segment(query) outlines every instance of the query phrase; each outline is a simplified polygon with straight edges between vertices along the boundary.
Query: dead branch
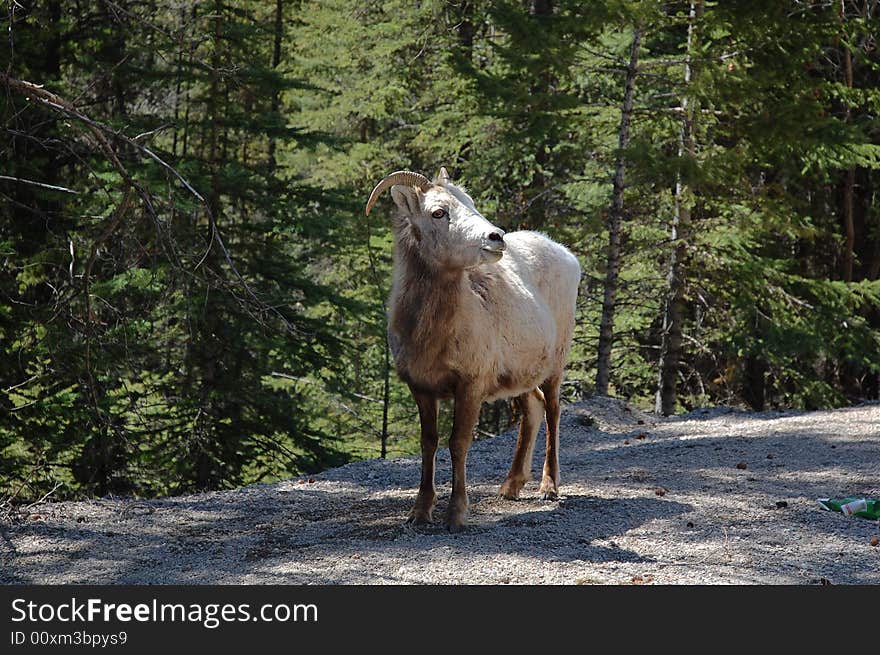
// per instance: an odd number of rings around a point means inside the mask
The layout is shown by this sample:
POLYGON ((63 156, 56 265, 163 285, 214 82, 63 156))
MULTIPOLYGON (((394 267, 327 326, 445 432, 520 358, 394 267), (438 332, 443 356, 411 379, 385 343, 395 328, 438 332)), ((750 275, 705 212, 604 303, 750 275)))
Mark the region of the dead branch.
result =
POLYGON ((26 179, 13 177, 4 175, 0 175, 0 179, 10 181, 32 185, 42 188, 74 194, 79 194, 80 192, 64 187, 44 183, 26 179))
POLYGON ((56 482, 52 489, 46 493, 37 500, 31 503, 24 508, 25 512, 29 510, 44 502, 62 486, 62 482, 56 482))

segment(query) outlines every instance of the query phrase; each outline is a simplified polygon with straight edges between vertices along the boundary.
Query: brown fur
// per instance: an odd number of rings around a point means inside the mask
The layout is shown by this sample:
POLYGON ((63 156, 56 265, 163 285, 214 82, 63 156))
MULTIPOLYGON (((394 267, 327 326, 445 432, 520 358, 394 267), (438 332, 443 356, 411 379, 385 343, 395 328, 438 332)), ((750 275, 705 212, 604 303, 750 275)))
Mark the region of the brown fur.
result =
POLYGON ((398 246, 405 248, 406 265, 410 274, 395 306, 388 332, 404 336, 398 347, 405 351, 395 358, 397 373, 407 384, 421 392, 432 392, 444 398, 449 398, 454 394, 457 377, 455 371, 438 368, 438 362, 442 362, 449 343, 449 326, 454 315, 458 287, 461 273, 432 274, 411 243, 405 241, 398 246), (428 369, 433 374, 427 379, 417 373, 428 369))

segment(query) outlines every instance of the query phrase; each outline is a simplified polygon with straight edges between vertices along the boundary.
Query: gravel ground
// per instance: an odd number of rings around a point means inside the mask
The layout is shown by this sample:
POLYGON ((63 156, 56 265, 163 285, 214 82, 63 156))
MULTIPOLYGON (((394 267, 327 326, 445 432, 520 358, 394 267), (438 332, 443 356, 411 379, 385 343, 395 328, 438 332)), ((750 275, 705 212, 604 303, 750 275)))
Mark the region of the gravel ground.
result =
MULTIPOLYGON (((43 503, 19 520, 0 523, 0 584, 665 584, 880 584, 880 548, 870 544, 880 533, 878 523, 819 510, 816 497, 854 495, 880 497, 880 403, 830 411, 750 413, 719 407, 668 419, 641 413, 616 400, 595 399, 565 408, 561 430, 561 499, 542 501, 533 480, 515 502, 495 496, 513 455, 515 431, 474 443, 469 459, 470 525, 462 534, 449 534, 439 525, 415 529, 404 524, 419 478, 418 458, 362 461, 312 476, 235 490, 150 501, 114 498, 83 502, 43 503)), ((441 517, 450 492, 449 454, 438 451, 438 506, 434 516, 441 517)), ((543 453, 538 445, 534 470, 539 474, 543 453)))

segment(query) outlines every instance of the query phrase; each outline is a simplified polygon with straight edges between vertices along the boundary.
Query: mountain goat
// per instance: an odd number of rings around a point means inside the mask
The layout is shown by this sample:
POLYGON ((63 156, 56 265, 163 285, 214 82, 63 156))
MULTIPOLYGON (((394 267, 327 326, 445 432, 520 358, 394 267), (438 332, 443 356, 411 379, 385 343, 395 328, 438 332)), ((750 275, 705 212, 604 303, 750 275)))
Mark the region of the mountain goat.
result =
POLYGON ((545 461, 540 489, 545 499, 556 499, 559 485, 558 440, 560 410, 559 392, 574 327, 575 306, 581 272, 578 261, 566 248, 533 231, 506 233, 483 218, 464 189, 454 184, 444 167, 433 182, 421 174, 403 170, 390 174, 375 186, 366 205, 367 216, 382 192, 389 188, 399 211, 392 222, 395 242, 393 280, 389 304, 388 337, 399 376, 409 386, 420 415, 422 463, 420 488, 408 522, 430 524, 436 497, 434 480, 435 456, 438 445, 438 412, 440 399, 454 399, 453 428, 449 443, 452 462, 452 493, 445 519, 450 531, 459 531, 465 525, 467 512, 466 459, 482 402, 514 396, 523 416, 511 467, 499 493, 514 500, 531 476, 532 453, 544 410, 547 420, 545 461))

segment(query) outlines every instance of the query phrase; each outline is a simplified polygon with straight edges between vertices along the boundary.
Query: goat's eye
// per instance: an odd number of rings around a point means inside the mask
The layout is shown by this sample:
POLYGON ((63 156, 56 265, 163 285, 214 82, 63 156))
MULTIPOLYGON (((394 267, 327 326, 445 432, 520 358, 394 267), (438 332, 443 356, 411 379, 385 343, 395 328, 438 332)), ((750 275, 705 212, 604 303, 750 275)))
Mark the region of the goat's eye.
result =
POLYGON ((441 219, 447 216, 447 210, 442 208, 433 211, 432 214, 433 218, 437 219, 441 219))

